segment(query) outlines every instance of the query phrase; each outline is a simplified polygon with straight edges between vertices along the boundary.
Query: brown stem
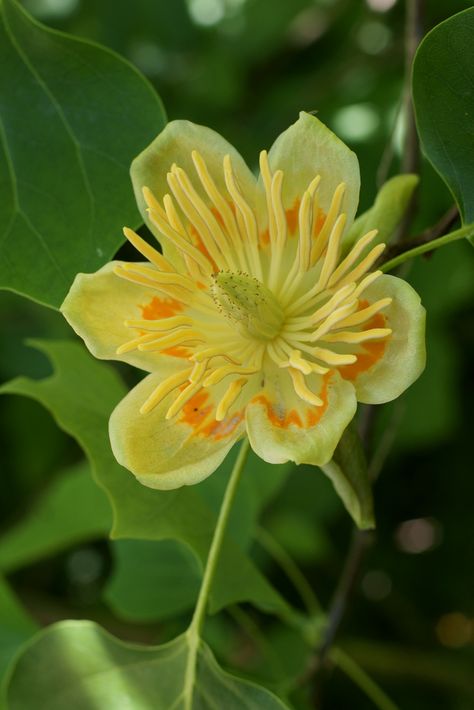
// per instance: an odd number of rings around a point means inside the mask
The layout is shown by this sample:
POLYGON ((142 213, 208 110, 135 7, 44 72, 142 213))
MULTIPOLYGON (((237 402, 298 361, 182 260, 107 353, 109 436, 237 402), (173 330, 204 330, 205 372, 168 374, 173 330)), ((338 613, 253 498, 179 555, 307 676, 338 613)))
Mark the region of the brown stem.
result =
POLYGON ((441 218, 436 224, 409 240, 402 243, 397 243, 389 245, 385 251, 381 259, 380 264, 387 262, 393 258, 420 245, 428 243, 438 238, 442 235, 448 232, 455 223, 459 216, 458 207, 453 205, 441 218))

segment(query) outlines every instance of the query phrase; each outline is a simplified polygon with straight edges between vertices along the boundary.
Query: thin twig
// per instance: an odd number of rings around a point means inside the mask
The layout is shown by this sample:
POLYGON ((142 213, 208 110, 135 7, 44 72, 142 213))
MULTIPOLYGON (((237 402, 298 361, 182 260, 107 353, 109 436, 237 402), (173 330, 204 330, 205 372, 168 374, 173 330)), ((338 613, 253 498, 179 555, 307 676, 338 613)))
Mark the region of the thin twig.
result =
POLYGON ((457 206, 453 205, 441 218, 437 223, 409 240, 402 243, 390 244, 381 257, 380 264, 390 261, 393 258, 414 248, 428 243, 447 233, 457 220, 459 216, 459 212, 457 206))

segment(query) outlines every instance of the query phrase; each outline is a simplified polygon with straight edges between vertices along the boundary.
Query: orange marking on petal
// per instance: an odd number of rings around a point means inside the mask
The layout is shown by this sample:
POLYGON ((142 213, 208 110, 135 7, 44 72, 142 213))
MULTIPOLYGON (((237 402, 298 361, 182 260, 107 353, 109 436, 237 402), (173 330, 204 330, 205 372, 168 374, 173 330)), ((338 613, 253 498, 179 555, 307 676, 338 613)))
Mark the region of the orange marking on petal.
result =
POLYGON ((328 386, 332 373, 329 372, 323 376, 323 386, 320 393, 317 394, 323 401, 323 405, 318 407, 314 406, 310 406, 306 411, 306 422, 307 428, 314 427, 319 422, 327 408, 328 404, 328 386))
POLYGON ((188 348, 180 346, 173 346, 160 351, 164 354, 180 358, 188 359, 192 353, 188 348))
POLYGON ((211 422, 205 427, 198 432, 201 435, 213 438, 216 442, 231 435, 235 430, 242 420, 244 415, 244 409, 239 412, 236 412, 221 421, 217 421, 215 420, 211 422))
POLYGON ((153 297, 151 301, 148 304, 139 306, 142 312, 142 316, 144 319, 157 320, 161 318, 172 317, 184 309, 184 305, 178 300, 170 298, 165 298, 153 297))
POLYGON ((297 197, 294 202, 292 207, 285 210, 287 224, 289 231, 291 235, 295 234, 298 224, 298 219, 300 203, 300 199, 297 197))
POLYGON ((206 404, 209 397, 209 393, 203 390, 201 390, 188 400, 188 401, 183 407, 181 411, 180 423, 184 423, 189 425, 194 429, 196 434, 199 428, 204 422, 212 410, 212 404, 206 404))
POLYGON ((269 229, 267 227, 259 236, 260 244, 261 248, 267 246, 270 242, 270 238, 269 229))
MULTIPOLYGON (((360 344, 362 351, 353 353, 357 355, 357 361, 352 364, 339 367, 338 369, 342 377, 347 380, 352 381, 356 380, 359 375, 365 372, 377 362, 381 359, 385 352, 388 338, 380 340, 369 341, 360 344)), ((369 320, 364 325, 364 329, 381 328, 386 327, 386 317, 381 313, 377 313, 369 320)), ((358 310, 361 310, 369 305, 368 301, 361 300, 359 304, 358 310)))
POLYGON ((201 236, 193 224, 190 224, 189 228, 191 237, 193 243, 198 249, 208 260, 211 264, 214 272, 218 272, 218 268, 215 262, 209 253, 203 241, 201 236))
POLYGON ((211 211, 215 218, 222 228, 225 228, 225 223, 223 218, 220 212, 215 206, 211 207, 211 211))
POLYGON ((265 407, 266 413, 269 420, 275 427, 287 429, 291 423, 301 428, 302 426, 302 421, 297 411, 293 409, 286 413, 282 410, 277 408, 269 401, 265 395, 261 394, 254 398, 253 402, 261 404, 265 407))
POLYGON ((304 423, 299 413, 295 408, 287 412, 280 407, 273 405, 265 395, 261 394, 254 398, 251 402, 262 404, 265 408, 268 419, 276 428, 288 429, 292 423, 297 427, 307 429, 316 425, 322 417, 328 406, 328 387, 332 372, 329 372, 323 376, 323 384, 321 390, 318 395, 323 401, 322 405, 318 407, 305 405, 305 413, 306 419, 304 423))
POLYGON ((317 236, 321 230, 324 224, 326 217, 325 212, 320 208, 318 208, 316 218, 313 225, 313 238, 317 236))

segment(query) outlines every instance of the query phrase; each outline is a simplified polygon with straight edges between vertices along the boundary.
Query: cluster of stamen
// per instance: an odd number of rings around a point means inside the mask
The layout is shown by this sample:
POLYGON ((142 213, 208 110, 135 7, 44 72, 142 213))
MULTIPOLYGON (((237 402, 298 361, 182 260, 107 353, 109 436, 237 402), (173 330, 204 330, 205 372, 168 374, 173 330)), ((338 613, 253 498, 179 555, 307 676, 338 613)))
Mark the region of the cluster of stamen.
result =
POLYGON ((312 180, 299 200, 296 236, 290 235, 282 194, 283 172, 277 169, 272 175, 266 151, 261 152, 260 163, 267 213, 258 216, 242 195, 228 155, 222 160, 225 191, 216 184, 203 158, 194 150, 192 157, 199 184, 197 189, 185 171, 173 164, 167 178, 170 191, 160 204, 148 188, 143 190, 151 221, 178 260, 171 262, 129 228, 124 230, 125 235, 150 264, 125 263, 116 267, 117 275, 158 292, 159 297, 178 304, 177 312, 170 316, 129 320, 124 322, 136 335, 118 348, 118 354, 135 350, 162 353, 177 347, 186 353, 187 365, 162 381, 140 409, 146 414, 172 392, 176 393, 165 417, 175 417, 200 389, 214 387, 226 379, 228 386, 220 392, 215 412, 215 420, 222 421, 251 380, 261 383, 269 369, 277 367, 286 372, 298 397, 313 406, 322 406, 322 400, 308 385, 310 375, 326 375, 330 370, 357 362, 357 348, 368 341, 386 338, 392 331, 384 327, 370 327, 370 321, 392 301, 389 297, 364 306, 360 298, 381 272, 369 272, 385 246, 378 244, 365 253, 377 234, 375 229, 359 239, 341 261, 341 242, 346 220, 341 208, 346 185, 337 186, 326 214, 318 207, 319 175, 312 180))

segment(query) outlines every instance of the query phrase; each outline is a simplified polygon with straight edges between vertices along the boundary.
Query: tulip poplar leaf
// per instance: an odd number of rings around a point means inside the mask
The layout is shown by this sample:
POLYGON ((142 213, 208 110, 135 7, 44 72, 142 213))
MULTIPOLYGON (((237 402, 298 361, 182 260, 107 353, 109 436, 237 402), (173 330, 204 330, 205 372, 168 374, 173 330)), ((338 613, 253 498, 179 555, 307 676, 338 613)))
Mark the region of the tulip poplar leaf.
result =
POLYGON ((121 642, 97 625, 88 621, 68 621, 58 623, 39 633, 26 647, 13 668, 7 690, 8 710, 23 710, 29 706, 39 710, 84 710, 88 708, 132 708, 136 710, 215 710, 221 708, 227 710, 284 710, 288 707, 269 691, 253 683, 239 679, 221 669, 207 645, 200 641, 197 656, 196 675, 188 675, 186 671, 190 648, 187 636, 183 635, 162 646, 148 647, 121 642))
POLYGON ((423 40, 416 54, 413 71, 413 95, 418 129, 424 153, 447 184, 457 203, 463 222, 469 224, 474 222, 474 172, 472 168, 472 157, 474 153, 474 8, 470 8, 451 17, 434 28, 423 40))
POLYGON ((59 307, 78 271, 93 270, 108 261, 122 242, 121 229, 124 223, 141 224, 128 178, 131 160, 165 122, 164 110, 159 98, 145 78, 127 61, 104 47, 54 31, 33 20, 15 0, 0 0, 0 83, 2 90, 0 115, 0 287, 12 290, 48 306, 59 307))

